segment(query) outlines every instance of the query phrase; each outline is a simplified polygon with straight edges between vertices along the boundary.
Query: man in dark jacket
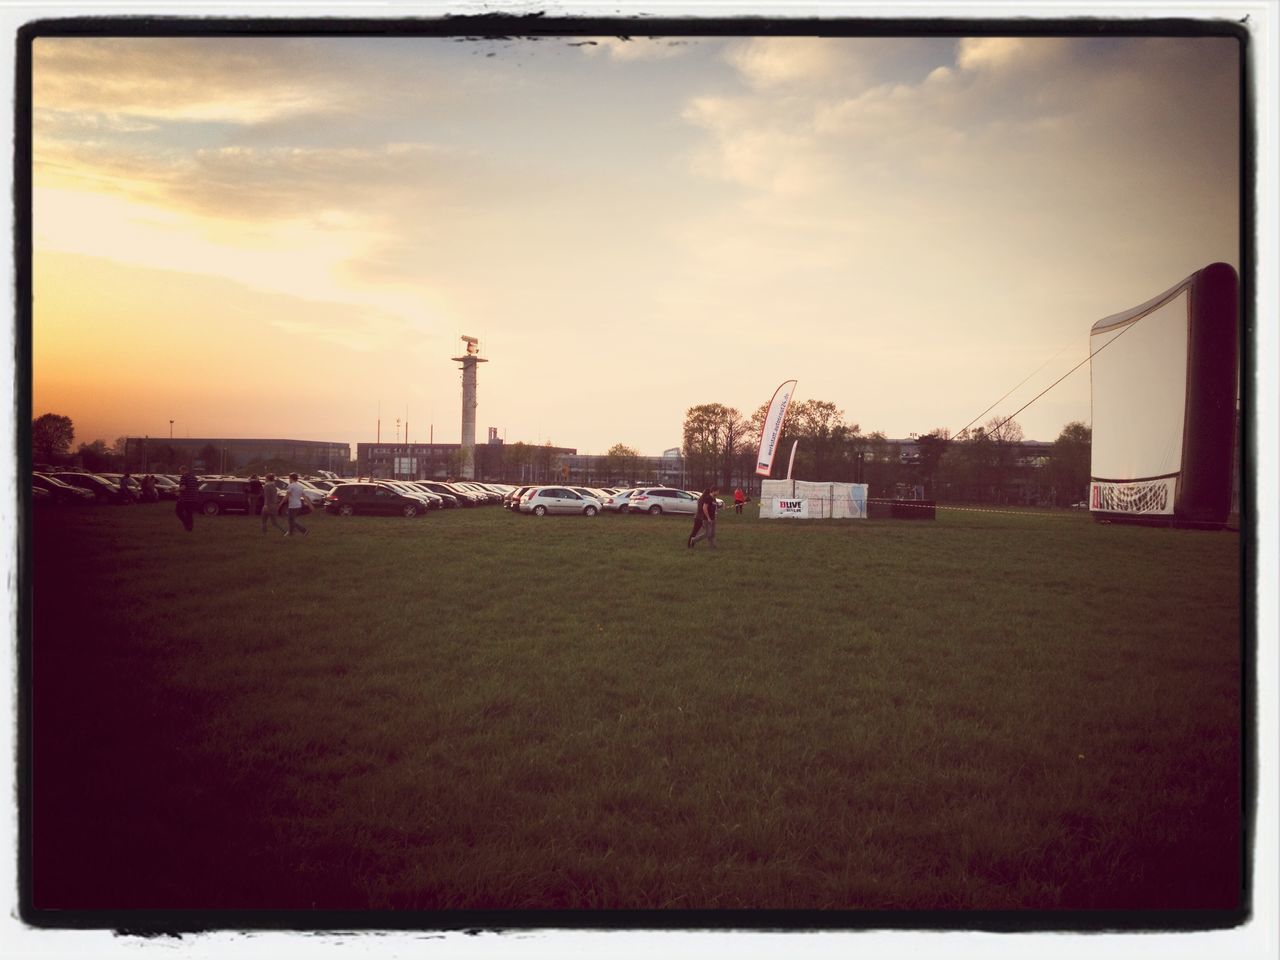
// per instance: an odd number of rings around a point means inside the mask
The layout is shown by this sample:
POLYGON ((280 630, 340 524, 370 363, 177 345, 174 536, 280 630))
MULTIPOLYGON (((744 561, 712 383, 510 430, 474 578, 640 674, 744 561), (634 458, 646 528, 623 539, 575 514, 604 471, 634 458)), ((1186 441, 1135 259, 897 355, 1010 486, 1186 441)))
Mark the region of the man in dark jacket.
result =
POLYGON ((246 489, 247 505, 247 511, 250 516, 256 516, 261 513, 263 501, 263 484, 254 473, 249 479, 246 489))
POLYGON ((693 530, 688 540, 688 547, 692 548, 700 539, 706 539, 711 548, 715 550, 715 515, 717 507, 716 494, 719 488, 713 483, 705 489, 698 501, 697 508, 693 530))
POLYGON ((199 480, 190 470, 188 466, 182 465, 178 496, 175 512, 187 532, 193 532, 193 516, 199 500, 199 480))

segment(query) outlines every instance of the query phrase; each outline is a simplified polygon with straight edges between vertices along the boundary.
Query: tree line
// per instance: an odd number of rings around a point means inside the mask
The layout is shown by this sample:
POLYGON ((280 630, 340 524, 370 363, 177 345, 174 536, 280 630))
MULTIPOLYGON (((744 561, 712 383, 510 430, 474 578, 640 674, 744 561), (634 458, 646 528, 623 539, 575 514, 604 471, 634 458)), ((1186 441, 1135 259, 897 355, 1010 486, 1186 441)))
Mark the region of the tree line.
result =
POLYGON ((74 423, 70 417, 46 412, 32 421, 32 447, 34 462, 55 466, 74 456, 89 472, 112 471, 123 463, 125 454, 125 438, 119 437, 111 446, 101 439, 80 443, 74 454, 71 447, 75 439, 74 423))
MULTIPOLYGON (((798 441, 791 477, 804 480, 867 483, 871 497, 903 496, 902 487, 930 499, 1067 505, 1085 498, 1090 472, 1091 428, 1076 420, 1065 425, 1046 456, 1029 461, 1022 446, 1023 431, 1016 421, 995 419, 955 437, 944 427, 911 436, 917 451, 904 459, 901 443, 889 440, 882 431, 865 432, 834 403, 811 398, 791 405, 779 440, 772 476, 785 478, 793 444, 798 441)), ((713 481, 724 489, 755 484, 756 455, 769 404, 763 404, 748 416, 721 403, 690 406, 685 415, 682 434, 686 474, 700 488, 713 481)))
MULTIPOLYGON (((207 443, 197 450, 182 445, 176 446, 158 438, 149 439, 143 452, 135 442, 134 449, 129 451, 127 437, 119 437, 109 444, 103 438, 81 443, 73 449, 75 434, 73 419, 63 415, 46 412, 32 421, 32 450, 34 463, 51 466, 65 466, 72 461, 88 472, 117 472, 144 467, 154 472, 174 472, 184 464, 204 463, 206 471, 229 472, 243 466, 229 451, 207 443), (145 456, 146 464, 140 462, 140 456, 145 456)), ((297 465, 287 461, 272 461, 262 465, 267 469, 297 469, 297 465)))
MULTIPOLYGON (((865 432, 833 402, 811 399, 792 405, 778 444, 773 476, 785 477, 792 444, 799 441, 791 476, 806 480, 867 483, 872 497, 904 496, 904 487, 929 499, 983 502, 1038 502, 1064 506, 1085 498, 1090 474, 1091 428, 1078 420, 1066 424, 1045 457, 1029 464, 1020 445, 1024 433, 1016 421, 993 419, 954 438, 945 427, 913 436, 917 454, 905 461, 899 444, 878 431, 865 432)), ((701 488, 714 481, 724 489, 758 487, 754 460, 769 404, 763 404, 748 417, 726 404, 707 403, 688 408, 682 427, 682 452, 687 486, 701 488)), ((504 446, 476 445, 475 452, 478 475, 553 481, 560 453, 550 446, 519 443, 504 446)), ((32 446, 35 463, 54 464, 71 458, 75 432, 71 418, 48 412, 32 420, 32 446)), ((126 438, 120 437, 111 445, 100 439, 80 444, 73 455, 90 472, 119 470, 126 466, 126 438)), ((618 442, 605 453, 604 472, 609 478, 634 476, 640 455, 632 448, 618 442)), ((174 469, 188 455, 157 439, 148 446, 147 460, 174 469)), ((241 464, 220 462, 220 452, 208 445, 195 457, 229 470, 241 464)), ((452 451, 447 466, 452 476, 462 474, 464 452, 452 451)))

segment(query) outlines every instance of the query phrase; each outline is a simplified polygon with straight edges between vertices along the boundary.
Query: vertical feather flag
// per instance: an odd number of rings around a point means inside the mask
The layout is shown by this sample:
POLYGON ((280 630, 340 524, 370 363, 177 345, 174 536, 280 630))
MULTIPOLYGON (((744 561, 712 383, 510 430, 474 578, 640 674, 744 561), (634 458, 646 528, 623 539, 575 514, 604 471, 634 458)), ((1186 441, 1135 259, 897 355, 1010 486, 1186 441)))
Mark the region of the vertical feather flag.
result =
POLYGON ((783 383, 776 390, 767 412, 762 429, 757 460, 756 474, 760 476, 769 476, 787 411, 797 383, 795 379, 783 383))

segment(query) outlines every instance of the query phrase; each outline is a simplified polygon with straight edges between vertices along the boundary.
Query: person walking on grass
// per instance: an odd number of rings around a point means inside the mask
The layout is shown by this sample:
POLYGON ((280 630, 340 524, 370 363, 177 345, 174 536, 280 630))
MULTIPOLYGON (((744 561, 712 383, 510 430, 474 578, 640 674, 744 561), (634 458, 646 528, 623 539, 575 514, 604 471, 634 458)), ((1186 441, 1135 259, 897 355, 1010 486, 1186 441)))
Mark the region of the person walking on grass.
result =
POLYGON ((175 512, 181 522, 188 533, 193 531, 193 517, 199 498, 199 481, 186 464, 180 467, 179 491, 175 512))
POLYGON ((745 503, 749 499, 741 487, 736 487, 734 493, 735 514, 741 514, 745 503))
POLYGON ((267 473, 263 487, 261 514, 261 526, 263 536, 267 533, 268 520, 279 531, 284 533, 285 529, 280 523, 277 517, 279 506, 280 490, 274 473, 267 473))
POLYGON ((289 529, 283 535, 288 536, 299 533, 303 536, 307 536, 308 530, 296 521, 296 517, 302 512, 303 506, 304 491, 297 473, 290 473, 290 480, 286 492, 288 499, 287 509, 289 529))
POLYGON ((257 475, 253 474, 249 479, 246 489, 246 495, 248 503, 247 511, 249 515, 260 513, 262 508, 263 486, 257 475))
POLYGON ((693 529, 688 540, 688 547, 692 549, 699 540, 706 539, 711 548, 715 550, 715 516, 717 504, 715 495, 718 491, 718 486, 712 482, 704 491, 698 501, 696 514, 693 529))

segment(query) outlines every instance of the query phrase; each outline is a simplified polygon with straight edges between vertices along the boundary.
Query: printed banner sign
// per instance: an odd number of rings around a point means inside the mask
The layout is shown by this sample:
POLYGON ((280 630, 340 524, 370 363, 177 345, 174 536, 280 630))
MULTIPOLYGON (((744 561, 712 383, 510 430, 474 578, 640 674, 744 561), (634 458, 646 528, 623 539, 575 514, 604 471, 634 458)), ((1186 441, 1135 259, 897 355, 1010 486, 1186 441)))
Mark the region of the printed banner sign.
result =
POLYGON ((792 380, 785 382, 776 390, 767 412, 762 429, 758 452, 756 474, 760 476, 766 476, 770 474, 785 418, 797 381, 792 380))
POLYGON ((774 499, 774 505, 773 516, 777 518, 786 518, 809 519, 809 499, 774 499))
POLYGON ((1171 477, 1148 481, 1118 482, 1092 481, 1090 492, 1090 511, 1134 514, 1173 515, 1176 492, 1176 478, 1171 477))

